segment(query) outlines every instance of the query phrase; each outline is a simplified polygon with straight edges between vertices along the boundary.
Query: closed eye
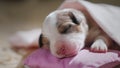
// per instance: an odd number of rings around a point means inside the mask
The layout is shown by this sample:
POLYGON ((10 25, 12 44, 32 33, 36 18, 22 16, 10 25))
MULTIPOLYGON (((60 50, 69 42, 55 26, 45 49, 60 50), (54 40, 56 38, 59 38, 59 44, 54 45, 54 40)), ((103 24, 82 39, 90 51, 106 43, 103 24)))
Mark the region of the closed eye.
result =
POLYGON ((65 26, 61 32, 59 33, 65 34, 71 32, 69 31, 72 26, 70 23, 69 25, 65 26))
POLYGON ((73 13, 71 12, 69 12, 70 20, 71 18, 72 22, 78 25, 80 24, 77 20, 73 13))

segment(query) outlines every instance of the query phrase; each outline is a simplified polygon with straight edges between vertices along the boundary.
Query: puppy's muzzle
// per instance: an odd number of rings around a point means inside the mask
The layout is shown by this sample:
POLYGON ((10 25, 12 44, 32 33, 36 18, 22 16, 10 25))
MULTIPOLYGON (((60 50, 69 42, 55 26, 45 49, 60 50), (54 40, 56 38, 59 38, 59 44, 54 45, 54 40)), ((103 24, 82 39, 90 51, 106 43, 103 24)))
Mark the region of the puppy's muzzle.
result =
POLYGON ((79 47, 75 47, 77 46, 74 42, 70 42, 66 40, 60 40, 58 41, 54 44, 58 46, 55 47, 56 51, 56 54, 61 56, 64 57, 68 57, 73 56, 77 54, 79 50, 79 47))

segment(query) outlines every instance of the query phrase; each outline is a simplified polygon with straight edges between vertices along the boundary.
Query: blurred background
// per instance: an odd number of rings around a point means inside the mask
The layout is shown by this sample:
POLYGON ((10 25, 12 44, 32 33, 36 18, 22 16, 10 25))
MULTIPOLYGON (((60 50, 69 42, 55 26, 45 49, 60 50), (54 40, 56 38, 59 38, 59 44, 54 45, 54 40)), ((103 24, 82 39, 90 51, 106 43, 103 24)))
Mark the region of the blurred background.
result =
MULTIPOLYGON (((17 64, 20 60, 21 59, 18 59, 22 56, 17 55, 20 57, 18 58, 18 57, 13 59, 15 62, 10 61, 10 57, 6 57, 9 55, 5 54, 6 52, 7 54, 6 48, 9 48, 8 38, 16 32, 16 31, 36 29, 36 28, 40 28, 43 21, 46 16, 51 12, 57 9, 59 6, 64 0, 0 0, 0 51, 3 50, 4 52, 4 53, 0 53, 0 68, 16 68, 17 64), (15 59, 17 60, 14 60, 15 59)), ((120 0, 90 0, 88 1, 99 3, 105 3, 114 5, 119 6, 120 6, 120 0)), ((11 51, 12 54, 13 51, 12 50, 8 50, 10 52, 11 51)), ((16 52, 15 54, 14 52, 13 54, 17 56, 16 52)), ((11 53, 7 53, 9 54, 11 53)))

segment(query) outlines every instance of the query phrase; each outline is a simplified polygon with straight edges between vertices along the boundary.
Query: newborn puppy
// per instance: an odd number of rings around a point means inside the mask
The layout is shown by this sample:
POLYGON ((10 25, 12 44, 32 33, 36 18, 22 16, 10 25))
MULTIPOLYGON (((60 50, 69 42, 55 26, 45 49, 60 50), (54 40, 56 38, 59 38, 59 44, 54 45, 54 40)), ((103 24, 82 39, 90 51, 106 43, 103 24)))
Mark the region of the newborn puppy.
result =
POLYGON ((90 24, 86 19, 83 13, 80 11, 73 9, 64 9, 60 10, 57 10, 49 14, 46 18, 43 24, 42 29, 42 34, 40 36, 39 41, 40 47, 43 47, 49 49, 53 55, 59 58, 61 58, 73 56, 77 54, 81 49, 88 46, 89 47, 90 45, 90 50, 94 52, 106 52, 108 50, 108 46, 113 42, 110 41, 112 41, 98 26, 94 24, 90 24))

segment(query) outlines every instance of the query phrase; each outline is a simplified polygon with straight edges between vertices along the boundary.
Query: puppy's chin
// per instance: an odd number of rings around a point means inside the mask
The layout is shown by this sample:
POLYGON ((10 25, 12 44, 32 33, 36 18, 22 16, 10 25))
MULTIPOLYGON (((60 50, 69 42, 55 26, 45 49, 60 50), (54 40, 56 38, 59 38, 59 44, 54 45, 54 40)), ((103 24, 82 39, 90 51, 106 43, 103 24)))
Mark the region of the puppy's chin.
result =
POLYGON ((79 51, 77 51, 73 53, 68 55, 60 54, 62 55, 55 53, 52 54, 58 58, 63 58, 72 57, 78 54, 79 51))

